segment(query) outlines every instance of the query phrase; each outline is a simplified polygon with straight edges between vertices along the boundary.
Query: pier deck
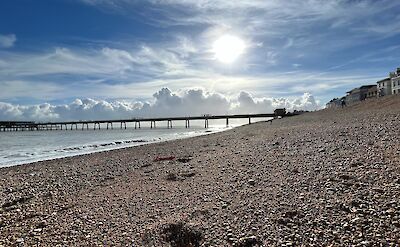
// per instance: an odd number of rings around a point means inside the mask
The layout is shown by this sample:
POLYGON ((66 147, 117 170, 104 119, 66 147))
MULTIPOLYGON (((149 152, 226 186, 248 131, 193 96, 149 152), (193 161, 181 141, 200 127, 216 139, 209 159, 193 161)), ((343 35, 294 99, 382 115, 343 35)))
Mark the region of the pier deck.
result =
POLYGON ((156 122, 167 122, 167 128, 173 128, 173 121, 185 121, 185 127, 190 128, 190 121, 197 120, 204 120, 205 129, 209 127, 209 120, 225 119, 228 127, 230 119, 248 119, 250 125, 251 123, 251 119, 256 118, 269 118, 273 119, 280 116, 281 117, 291 116, 295 114, 284 114, 266 113, 264 114, 246 114, 224 115, 208 115, 184 117, 171 117, 149 118, 113 119, 115 120, 96 120, 74 121, 46 122, 31 122, 27 121, 23 122, 13 121, 0 121, 0 131, 17 131, 50 130, 88 130, 90 125, 94 130, 101 129, 102 124, 107 129, 112 129, 114 128, 113 124, 118 124, 121 129, 127 129, 127 123, 134 123, 134 128, 141 128, 141 123, 145 122, 150 123, 150 128, 156 128, 156 122))

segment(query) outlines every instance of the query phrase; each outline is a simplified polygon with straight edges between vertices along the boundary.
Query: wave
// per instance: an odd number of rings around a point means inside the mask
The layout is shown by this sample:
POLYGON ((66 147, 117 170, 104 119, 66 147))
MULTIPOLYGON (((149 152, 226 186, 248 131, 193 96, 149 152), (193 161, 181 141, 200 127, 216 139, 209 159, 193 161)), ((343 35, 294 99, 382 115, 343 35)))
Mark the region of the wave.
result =
MULTIPOLYGON (((182 132, 182 131, 173 132, 169 131, 161 133, 155 133, 153 132, 136 139, 127 139, 123 140, 119 139, 115 139, 111 141, 98 141, 85 143, 82 145, 77 145, 73 143, 68 144, 64 139, 58 140, 46 145, 40 145, 31 146, 22 142, 16 143, 15 147, 3 152, 0 152, 0 168, 10 166, 30 163, 40 161, 60 158, 86 154, 110 150, 142 145, 158 142, 185 138, 209 134, 211 133, 223 131, 230 128, 216 128, 211 130, 194 130, 182 132), (63 143, 58 147, 53 143, 63 143), (158 136, 153 136, 157 134, 158 136)), ((77 133, 74 137, 69 136, 65 138, 73 139, 75 143, 88 141, 77 133)), ((43 136, 37 137, 30 142, 38 142, 54 138, 47 136, 43 132, 43 136)), ((16 138, 11 140, 15 142, 19 142, 16 138)), ((113 133, 112 131, 103 133, 113 133)), ((4 144, 0 140, 0 145, 4 144)), ((111 134, 110 138, 114 137, 111 134)))

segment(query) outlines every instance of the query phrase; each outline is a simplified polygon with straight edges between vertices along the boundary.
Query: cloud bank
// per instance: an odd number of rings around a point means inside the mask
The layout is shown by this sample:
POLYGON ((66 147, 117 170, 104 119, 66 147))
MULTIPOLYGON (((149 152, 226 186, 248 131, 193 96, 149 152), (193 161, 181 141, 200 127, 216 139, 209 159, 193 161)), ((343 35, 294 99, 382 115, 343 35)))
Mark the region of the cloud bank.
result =
POLYGON ((275 109, 285 107, 290 111, 297 110, 315 110, 322 107, 311 94, 305 92, 302 96, 290 99, 286 98, 257 98, 246 92, 242 92, 236 97, 231 98, 219 93, 211 92, 201 89, 192 89, 179 92, 173 92, 167 88, 164 88, 153 94, 153 100, 149 102, 135 101, 137 102, 119 101, 111 101, 88 99, 76 99, 71 104, 57 105, 53 105, 48 103, 36 105, 16 105, 8 103, 0 102, 0 120, 7 120, 55 121, 68 120, 122 119, 122 118, 145 117, 186 116, 193 116, 205 114, 224 114, 247 113, 267 113, 271 112, 275 109))

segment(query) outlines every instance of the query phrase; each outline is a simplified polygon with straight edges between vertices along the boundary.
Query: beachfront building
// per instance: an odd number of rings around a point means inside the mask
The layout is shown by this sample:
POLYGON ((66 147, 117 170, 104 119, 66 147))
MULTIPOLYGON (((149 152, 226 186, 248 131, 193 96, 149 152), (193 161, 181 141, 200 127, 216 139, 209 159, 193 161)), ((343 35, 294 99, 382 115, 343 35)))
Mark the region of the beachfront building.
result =
POLYGON ((326 108, 330 108, 341 107, 342 101, 342 100, 338 98, 335 98, 331 100, 326 104, 326 108))
POLYGON ((355 88, 350 91, 346 92, 346 105, 350 105, 355 103, 361 101, 365 100, 367 98, 369 89, 376 87, 376 85, 365 85, 358 88, 355 88))
POLYGON ((387 95, 391 95, 392 93, 392 84, 390 76, 389 78, 386 78, 377 82, 377 97, 382 97, 387 95))
POLYGON ((400 68, 396 68, 398 69, 394 72, 391 72, 390 74, 391 86, 391 90, 392 94, 400 94, 400 68))
POLYGON ((375 98, 377 97, 377 85, 373 85, 375 86, 371 87, 368 89, 366 99, 375 98))

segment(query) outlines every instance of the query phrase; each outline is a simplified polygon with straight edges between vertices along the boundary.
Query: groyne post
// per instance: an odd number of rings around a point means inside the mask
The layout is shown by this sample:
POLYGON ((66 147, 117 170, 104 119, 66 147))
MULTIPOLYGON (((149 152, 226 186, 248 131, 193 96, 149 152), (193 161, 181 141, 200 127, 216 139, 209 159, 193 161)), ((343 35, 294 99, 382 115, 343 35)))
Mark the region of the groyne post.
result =
POLYGON ((228 128, 229 124, 229 118, 226 118, 226 125, 228 128))

